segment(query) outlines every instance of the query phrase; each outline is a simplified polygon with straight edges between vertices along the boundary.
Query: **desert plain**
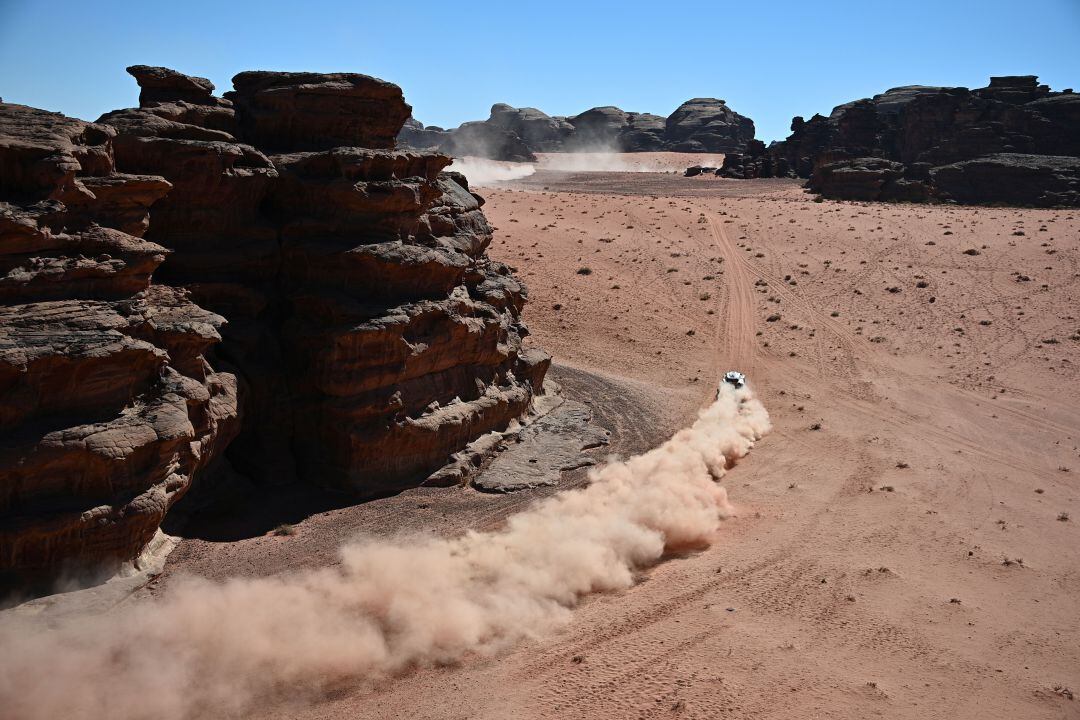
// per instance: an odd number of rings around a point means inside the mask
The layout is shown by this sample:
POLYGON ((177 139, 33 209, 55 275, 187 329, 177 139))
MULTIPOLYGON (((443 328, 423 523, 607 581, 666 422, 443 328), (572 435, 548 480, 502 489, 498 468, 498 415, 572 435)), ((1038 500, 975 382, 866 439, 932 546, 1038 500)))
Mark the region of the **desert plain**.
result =
MULTIPOLYGON (((612 441, 594 454, 644 452, 690 422, 710 401, 725 370, 742 370, 771 414, 774 430, 723 480, 735 509, 710 547, 664 558, 626 591, 593 595, 574 610, 570 623, 492 656, 468 656, 445 666, 417 668, 391 680, 257 709, 261 718, 868 718, 1076 718, 1074 690, 1080 687, 1080 492, 1080 382, 1080 213, 1070 210, 821 201, 788 180, 729 180, 654 171, 683 161, 670 155, 647 165, 653 172, 549 170, 477 189, 496 232, 490 255, 516 268, 530 289, 525 314, 533 343, 554 355, 553 375, 567 397, 587 404, 612 441)), ((157 578, 125 603, 167 593, 175 578, 192 574, 219 579, 334 565, 337 545, 354 536, 416 531, 446 534, 493 528, 540 497, 588 482, 586 469, 565 473, 558 487, 487 495, 468 488, 421 488, 353 507, 309 497, 270 498, 250 526, 197 518, 157 578), (289 535, 270 530, 282 517, 291 523, 289 535)))

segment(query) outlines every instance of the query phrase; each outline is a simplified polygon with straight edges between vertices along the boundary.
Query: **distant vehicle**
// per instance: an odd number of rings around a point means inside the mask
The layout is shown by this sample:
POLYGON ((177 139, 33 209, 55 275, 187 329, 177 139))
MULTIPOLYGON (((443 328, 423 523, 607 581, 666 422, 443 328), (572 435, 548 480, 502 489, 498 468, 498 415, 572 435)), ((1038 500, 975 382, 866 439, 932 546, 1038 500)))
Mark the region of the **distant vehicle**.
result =
POLYGON ((723 381, 732 385, 736 388, 741 388, 745 386, 746 380, 745 376, 743 373, 736 371, 729 371, 724 376, 723 381))

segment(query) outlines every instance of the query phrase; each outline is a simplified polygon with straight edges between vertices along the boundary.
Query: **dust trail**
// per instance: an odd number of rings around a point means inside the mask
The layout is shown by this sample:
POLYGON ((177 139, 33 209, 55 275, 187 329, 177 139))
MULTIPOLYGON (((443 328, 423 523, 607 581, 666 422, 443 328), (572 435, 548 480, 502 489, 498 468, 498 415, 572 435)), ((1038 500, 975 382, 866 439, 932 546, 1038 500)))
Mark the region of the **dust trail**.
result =
POLYGON ((481 186, 487 186, 519 179, 532 175, 535 171, 534 164, 493 160, 480 157, 465 156, 454 158, 452 163, 447 169, 463 173, 467 178, 470 185, 481 186))
POLYGON ((648 152, 627 153, 602 147, 596 147, 573 152, 553 153, 537 153, 537 169, 542 170, 562 172, 613 172, 654 173, 677 172, 681 174, 687 166, 695 164, 712 164, 718 167, 723 163, 723 154, 648 152))
POLYGON ((768 414, 748 389, 722 385, 718 399, 689 427, 650 452, 594 469, 589 486, 555 495, 510 518, 500 531, 468 533, 458 538, 360 542, 341 549, 341 566, 280 577, 232 580, 219 584, 191 578, 171 587, 164 598, 99 615, 60 621, 56 626, 10 614, 0 622, 0 705, 7 720, 108 718, 122 720, 233 716, 264 703, 377 680, 416 665, 457 661, 472 653, 490 654, 566 621, 572 608, 588 593, 625 589, 632 585, 635 570, 657 562, 667 549, 708 545, 730 507, 724 489, 715 482, 769 430, 768 414))

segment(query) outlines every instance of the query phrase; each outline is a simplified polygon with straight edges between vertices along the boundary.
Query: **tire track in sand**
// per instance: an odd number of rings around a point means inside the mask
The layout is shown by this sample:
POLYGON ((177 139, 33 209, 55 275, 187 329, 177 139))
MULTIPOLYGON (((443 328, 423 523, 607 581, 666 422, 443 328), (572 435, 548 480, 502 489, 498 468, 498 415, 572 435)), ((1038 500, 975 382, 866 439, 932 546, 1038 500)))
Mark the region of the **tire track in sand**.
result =
POLYGON ((755 327, 755 302, 749 273, 736 247, 710 212, 708 219, 710 231, 724 261, 725 274, 723 312, 718 327, 717 349, 720 359, 726 361, 721 367, 735 368, 752 374, 756 364, 754 339, 755 327))

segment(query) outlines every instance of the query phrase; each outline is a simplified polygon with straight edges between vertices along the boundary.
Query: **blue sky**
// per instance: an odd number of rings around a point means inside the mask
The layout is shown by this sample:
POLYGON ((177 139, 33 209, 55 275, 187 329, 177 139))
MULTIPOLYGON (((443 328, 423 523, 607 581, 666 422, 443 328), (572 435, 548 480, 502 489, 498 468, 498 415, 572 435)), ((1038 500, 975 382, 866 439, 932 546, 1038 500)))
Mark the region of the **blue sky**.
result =
POLYGON ((1055 89, 1080 86, 1080 0, 801 1, 621 2, 486 2, 366 1, 157 2, 0 0, 0 97, 92 120, 110 109, 137 105, 137 86, 122 68, 131 64, 163 65, 212 79, 221 93, 231 87, 230 77, 241 70, 260 69, 363 72, 399 83, 421 122, 446 126, 485 117, 494 102, 536 106, 552 114, 573 114, 600 104, 666 115, 690 96, 719 97, 757 122, 758 137, 767 141, 787 136, 791 117, 828 111, 837 104, 904 84, 983 86, 991 74, 1037 74, 1055 89))

